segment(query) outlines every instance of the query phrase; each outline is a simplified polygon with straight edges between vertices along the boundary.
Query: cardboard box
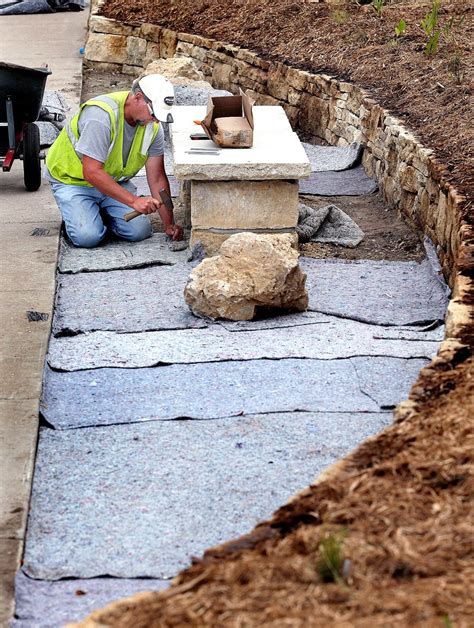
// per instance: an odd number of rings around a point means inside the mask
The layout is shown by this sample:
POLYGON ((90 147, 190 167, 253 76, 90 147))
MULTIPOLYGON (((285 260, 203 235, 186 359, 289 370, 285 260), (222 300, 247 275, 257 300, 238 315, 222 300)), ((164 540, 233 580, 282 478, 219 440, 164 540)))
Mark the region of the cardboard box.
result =
POLYGON ((252 109, 254 101, 241 90, 239 95, 235 96, 209 97, 206 116, 201 124, 203 129, 211 140, 219 146, 224 147, 242 148, 251 147, 253 143, 253 130, 254 126, 252 109))

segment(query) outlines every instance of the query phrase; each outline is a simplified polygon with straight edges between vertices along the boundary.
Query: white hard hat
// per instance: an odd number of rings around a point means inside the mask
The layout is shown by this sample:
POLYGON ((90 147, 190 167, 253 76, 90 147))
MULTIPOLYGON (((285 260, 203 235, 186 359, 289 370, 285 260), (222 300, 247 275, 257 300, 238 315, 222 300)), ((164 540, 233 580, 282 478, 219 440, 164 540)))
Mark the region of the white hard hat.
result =
POLYGON ((149 101, 156 119, 162 122, 172 122, 171 109, 174 103, 174 88, 170 81, 161 75, 157 74, 149 74, 139 79, 138 84, 140 89, 149 101))

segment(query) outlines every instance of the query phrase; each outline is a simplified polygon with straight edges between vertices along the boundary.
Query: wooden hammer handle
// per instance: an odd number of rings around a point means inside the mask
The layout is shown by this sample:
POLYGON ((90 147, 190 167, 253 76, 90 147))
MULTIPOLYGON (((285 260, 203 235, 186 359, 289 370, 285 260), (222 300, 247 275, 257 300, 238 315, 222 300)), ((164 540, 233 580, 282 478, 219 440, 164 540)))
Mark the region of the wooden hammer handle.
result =
MULTIPOLYGON (((166 190, 162 188, 159 193, 162 201, 169 211, 173 211, 174 206, 171 198, 168 194, 166 190)), ((127 222, 133 219, 142 214, 142 213, 135 210, 124 215, 124 220, 127 222)))
POLYGON ((142 213, 135 210, 125 214, 123 217, 126 222, 127 222, 141 215, 143 215, 142 213))

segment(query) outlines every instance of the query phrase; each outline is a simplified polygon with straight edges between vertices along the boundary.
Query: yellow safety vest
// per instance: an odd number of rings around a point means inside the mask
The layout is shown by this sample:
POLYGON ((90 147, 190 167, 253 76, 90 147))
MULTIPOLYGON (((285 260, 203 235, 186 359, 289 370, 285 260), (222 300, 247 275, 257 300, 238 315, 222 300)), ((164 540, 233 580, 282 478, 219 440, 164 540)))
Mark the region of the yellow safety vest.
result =
POLYGON ((144 165, 148 157, 148 149, 158 133, 159 124, 152 122, 144 126, 138 126, 130 150, 126 164, 123 164, 123 159, 124 105, 129 92, 125 91, 107 94, 94 98, 84 103, 79 111, 63 129, 47 153, 46 163, 49 171, 52 176, 62 182, 68 184, 93 187, 84 179, 82 163, 75 151, 75 147, 79 139, 78 122, 81 113, 84 108, 91 105, 99 106, 109 114, 111 123, 111 141, 107 157, 104 166, 104 170, 117 181, 126 180, 134 176, 144 165))

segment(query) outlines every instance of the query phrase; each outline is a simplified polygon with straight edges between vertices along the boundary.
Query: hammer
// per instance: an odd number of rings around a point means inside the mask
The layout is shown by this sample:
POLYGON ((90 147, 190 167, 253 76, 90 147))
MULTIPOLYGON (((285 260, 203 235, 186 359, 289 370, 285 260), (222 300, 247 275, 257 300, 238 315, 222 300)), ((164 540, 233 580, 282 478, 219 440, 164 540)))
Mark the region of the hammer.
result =
MULTIPOLYGON (((171 198, 164 188, 159 191, 160 198, 165 206, 169 211, 173 211, 174 206, 171 198)), ((142 215, 142 213, 134 210, 134 211, 126 213, 124 216, 124 220, 127 222, 138 216, 142 215)))

